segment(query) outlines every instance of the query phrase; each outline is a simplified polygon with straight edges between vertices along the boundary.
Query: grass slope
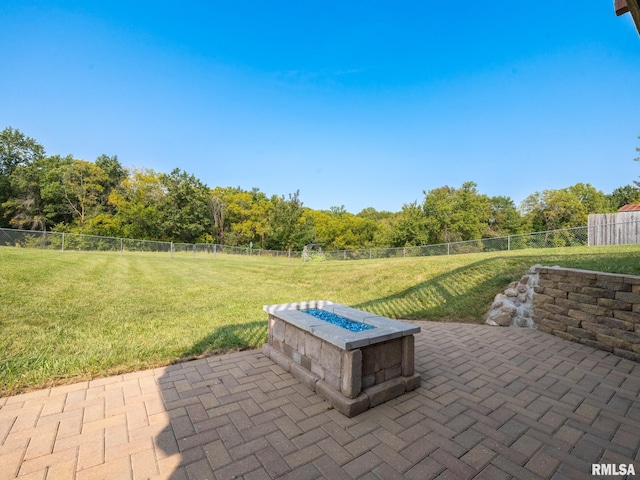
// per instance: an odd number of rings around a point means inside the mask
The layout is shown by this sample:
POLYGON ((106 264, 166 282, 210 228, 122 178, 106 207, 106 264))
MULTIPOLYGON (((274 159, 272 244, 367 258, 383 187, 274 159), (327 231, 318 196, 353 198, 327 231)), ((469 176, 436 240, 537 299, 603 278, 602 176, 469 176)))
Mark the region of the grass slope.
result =
POLYGON ((267 329, 263 305, 314 299, 327 299, 394 318, 479 322, 495 295, 537 263, 620 273, 640 274, 640 246, 627 246, 525 251, 383 260, 315 263, 242 257, 194 258, 174 258, 153 254, 124 255, 90 252, 56 252, 0 247, 0 397, 29 389, 166 364, 181 358, 222 350, 257 347, 266 341, 267 329))

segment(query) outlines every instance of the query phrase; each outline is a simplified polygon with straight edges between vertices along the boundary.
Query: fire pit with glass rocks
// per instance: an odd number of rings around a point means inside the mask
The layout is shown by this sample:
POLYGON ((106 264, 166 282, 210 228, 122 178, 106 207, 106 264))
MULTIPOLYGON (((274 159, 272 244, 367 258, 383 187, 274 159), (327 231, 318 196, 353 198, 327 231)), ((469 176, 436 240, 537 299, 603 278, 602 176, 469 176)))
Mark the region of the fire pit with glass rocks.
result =
POLYGON ((347 416, 352 417, 366 410, 419 387, 421 377, 414 372, 414 335, 421 330, 418 326, 394 320, 325 300, 264 306, 264 310, 269 314, 269 340, 263 347, 264 354, 313 390, 339 411, 347 416))

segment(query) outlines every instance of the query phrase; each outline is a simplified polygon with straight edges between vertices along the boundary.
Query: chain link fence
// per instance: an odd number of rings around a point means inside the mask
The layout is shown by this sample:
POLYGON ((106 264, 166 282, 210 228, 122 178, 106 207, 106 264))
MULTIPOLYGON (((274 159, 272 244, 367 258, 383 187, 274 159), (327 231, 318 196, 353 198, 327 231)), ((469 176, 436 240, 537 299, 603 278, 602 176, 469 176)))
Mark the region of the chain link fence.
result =
MULTIPOLYGON (((429 256, 541 248, 550 248, 595 245, 594 238, 598 238, 599 230, 619 228, 622 224, 605 224, 589 227, 582 227, 474 240, 430 245, 393 248, 370 248, 347 250, 333 250, 319 251, 309 255, 299 251, 282 251, 214 244, 194 244, 130 239, 45 231, 31 231, 0 228, 0 246, 8 246, 66 251, 107 251, 123 253, 163 253, 171 256, 216 258, 217 256, 234 255, 255 256, 289 260, 298 259, 305 261, 336 261, 429 256)), ((625 228, 640 229, 640 222, 625 222, 625 228)), ((620 243, 639 243, 636 241, 620 243)))
POLYGON ((576 228, 507 236, 420 246, 392 248, 376 248, 353 250, 325 251, 324 255, 327 260, 343 260, 366 259, 410 257, 446 255, 499 251, 506 251, 523 249, 587 246, 589 238, 588 234, 589 226, 576 228))
POLYGON ((120 238, 68 233, 44 231, 34 231, 0 228, 0 246, 8 246, 65 251, 98 251, 128 253, 164 253, 171 256, 214 257, 221 255, 237 255, 270 257, 284 259, 301 258, 302 252, 292 251, 279 251, 254 248, 201 243, 197 244, 120 238))

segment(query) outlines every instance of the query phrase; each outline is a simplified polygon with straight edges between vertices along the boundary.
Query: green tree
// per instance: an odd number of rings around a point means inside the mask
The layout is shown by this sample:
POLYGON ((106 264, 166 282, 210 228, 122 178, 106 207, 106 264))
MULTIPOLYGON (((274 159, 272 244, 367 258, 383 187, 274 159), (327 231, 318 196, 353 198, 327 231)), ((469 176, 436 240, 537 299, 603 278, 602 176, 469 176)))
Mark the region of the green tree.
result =
POLYGON ((615 205, 609 197, 589 184, 579 183, 566 188, 554 190, 546 190, 529 195, 522 203, 520 209, 523 215, 525 224, 528 231, 542 231, 585 226, 588 222, 588 215, 592 213, 604 213, 617 211, 615 205))
POLYGON ((627 185, 625 186, 616 188, 608 197, 611 204, 613 208, 617 210, 622 207, 628 204, 640 203, 640 188, 634 185, 627 185))
POLYGON ((578 183, 567 188, 569 189, 567 190, 577 196, 580 202, 585 208, 587 215, 592 214, 614 212, 616 209, 607 196, 601 191, 589 184, 578 183))
POLYGON ((555 192, 546 199, 546 207, 544 212, 544 216, 547 227, 550 230, 583 226, 587 224, 587 207, 581 203, 579 197, 567 189, 562 189, 555 192))
POLYGON ((378 211, 371 207, 367 207, 358 213, 357 216, 365 219, 374 221, 376 224, 371 247, 389 247, 391 244, 390 237, 391 239, 392 230, 391 225, 393 220, 397 215, 397 213, 386 211, 378 211))
MULTIPOLYGON (((243 245, 248 246, 251 242, 264 248, 266 235, 269 228, 269 217, 273 204, 264 193, 255 188, 250 191, 245 191, 239 187, 235 188, 229 187, 223 188, 217 187, 211 192, 224 205, 223 212, 223 221, 219 223, 225 227, 223 232, 218 226, 218 237, 225 237, 225 243, 231 245, 243 245)), ((209 207, 213 216, 217 203, 209 207)))
POLYGON ((26 136, 18 130, 11 127, 6 127, 0 134, 0 175, 9 176, 19 166, 25 166, 45 156, 45 152, 44 147, 31 138, 26 136))
POLYGON ((42 189, 47 187, 47 182, 50 177, 49 172, 59 166, 59 157, 43 157, 25 165, 20 165, 14 169, 9 178, 12 196, 2 204, 5 216, 11 227, 22 229, 28 229, 45 230, 54 224, 56 219, 51 217, 51 210, 42 198, 42 189))
POLYGON ((130 171, 125 179, 120 182, 119 186, 111 191, 109 198, 109 203, 116 212, 112 215, 114 222, 104 223, 103 227, 108 230, 104 234, 129 238, 155 240, 164 240, 165 236, 161 227, 162 215, 160 208, 163 203, 166 193, 160 174, 150 169, 136 169, 130 171))
POLYGON ((372 207, 366 207, 357 214, 357 216, 367 219, 373 220, 377 222, 383 222, 388 221, 396 214, 389 211, 378 211, 372 207))
POLYGON ((491 204, 489 199, 486 195, 477 193, 477 185, 473 182, 466 182, 458 189, 445 186, 424 193, 425 197, 423 204, 424 213, 427 219, 426 224, 430 244, 444 243, 476 239, 480 239, 487 234, 489 222, 491 215, 491 204))
POLYGON ((225 240, 225 220, 227 207, 222 198, 213 190, 210 196, 208 205, 213 227, 215 228, 212 238, 219 244, 224 244, 225 240))
POLYGON ((108 176, 102 169, 91 162, 80 160, 74 160, 73 162, 60 168, 60 182, 59 186, 63 200, 63 205, 73 217, 76 224, 80 231, 83 231, 87 219, 100 213, 101 201, 102 196, 105 189, 104 184, 108 181, 108 176))
POLYGON ((374 241, 378 228, 377 223, 373 220, 354 215, 348 212, 342 207, 331 207, 329 211, 323 210, 310 210, 309 215, 312 219, 315 233, 314 242, 322 245, 324 249, 329 250, 356 249, 374 246, 374 241))
POLYGON ((488 227, 488 223, 491 213, 491 206, 489 196, 477 192, 477 185, 473 182, 465 182, 457 191, 457 200, 455 218, 457 226, 457 230, 462 237, 461 240, 466 240, 479 239, 486 235, 488 227))
POLYGON ((555 190, 545 190, 541 193, 537 192, 524 199, 520 207, 524 217, 524 221, 527 226, 529 231, 543 231, 582 226, 587 225, 587 209, 580 201, 579 197, 567 188, 555 190))
POLYGON ((108 201, 111 191, 119 186, 121 182, 127 178, 128 174, 127 170, 124 168, 118 160, 117 156, 108 156, 104 154, 98 157, 95 162, 95 165, 103 170, 106 175, 106 179, 103 185, 104 189, 103 194, 101 197, 101 202, 105 207, 109 206, 108 201))
POLYGON ((286 250, 290 251, 293 249, 301 250, 306 244, 310 243, 313 237, 312 225, 309 218, 305 214, 305 209, 302 202, 299 197, 299 190, 293 194, 289 194, 288 199, 284 196, 281 197, 275 196, 271 199, 273 206, 269 219, 269 234, 267 237, 267 248, 277 250, 286 250))
POLYGON ((430 244, 445 243, 454 241, 458 241, 462 239, 456 231, 454 215, 457 209, 455 197, 456 197, 456 189, 448 186, 444 186, 432 190, 428 192, 424 191, 425 197, 422 207, 427 220, 426 221, 427 238, 425 244, 430 244))
POLYGON ((429 243, 429 230, 428 221, 423 208, 415 201, 411 203, 403 205, 401 211, 391 220, 389 230, 387 231, 386 242, 390 247, 401 247, 408 246, 425 245, 429 243))
POLYGON ((490 198, 490 207, 491 213, 489 219, 488 236, 505 236, 520 233, 521 229, 522 219, 512 199, 504 196, 495 196, 490 198))
MULTIPOLYGON (((15 196, 22 199, 19 201, 25 201, 23 193, 14 191, 15 183, 12 186, 11 176, 18 167, 25 167, 45 157, 45 151, 43 147, 33 139, 26 136, 18 130, 8 127, 0 132, 0 227, 10 226, 10 218, 15 215, 7 212, 3 205, 15 196)), ((15 202, 13 200, 12 204, 15 209, 15 202)))
POLYGON ((169 175, 165 174, 160 174, 160 180, 166 192, 161 202, 160 209, 162 216, 161 227, 168 240, 191 243, 205 239, 207 232, 211 232, 211 220, 209 212, 210 189, 193 175, 175 168, 169 175))
POLYGON ((66 203, 62 186, 62 176, 63 172, 70 168, 75 160, 71 155, 64 156, 54 155, 35 163, 34 166, 37 170, 35 176, 39 182, 38 188, 42 203, 42 210, 47 220, 47 224, 57 228, 64 229, 73 222, 74 218, 66 203))

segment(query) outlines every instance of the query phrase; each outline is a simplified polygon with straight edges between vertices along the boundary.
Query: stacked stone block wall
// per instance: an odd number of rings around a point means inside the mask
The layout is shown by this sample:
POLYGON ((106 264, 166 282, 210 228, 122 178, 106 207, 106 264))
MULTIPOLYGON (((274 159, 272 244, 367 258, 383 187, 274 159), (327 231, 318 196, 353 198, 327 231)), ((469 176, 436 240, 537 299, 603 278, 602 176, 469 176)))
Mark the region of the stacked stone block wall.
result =
POLYGON ((601 349, 632 360, 640 361, 640 276, 623 275, 555 267, 536 267, 539 277, 533 300, 533 318, 538 329, 566 339, 601 349))

